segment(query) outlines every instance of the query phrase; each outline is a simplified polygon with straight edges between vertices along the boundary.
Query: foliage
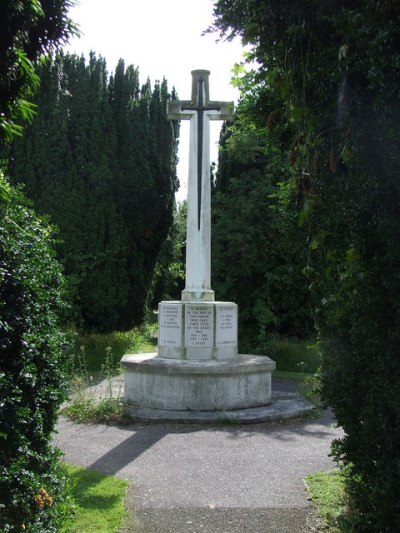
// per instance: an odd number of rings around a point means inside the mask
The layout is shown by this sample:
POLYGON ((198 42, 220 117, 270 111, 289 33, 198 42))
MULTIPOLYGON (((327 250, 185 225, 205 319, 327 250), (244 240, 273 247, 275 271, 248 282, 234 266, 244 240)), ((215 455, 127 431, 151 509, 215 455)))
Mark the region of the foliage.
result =
POLYGON ((274 372, 273 370, 273 377, 295 381, 302 382, 308 378, 313 376, 312 374, 299 372, 295 371, 280 371, 275 370, 274 372))
POLYGON ((114 370, 119 368, 120 360, 125 353, 143 353, 155 351, 156 337, 155 324, 146 323, 141 326, 125 332, 114 332, 106 334, 92 333, 69 333, 70 343, 66 351, 71 374, 82 373, 79 368, 86 368, 90 376, 102 371, 101 369, 108 365, 106 361, 108 352, 111 351, 113 358, 111 366, 114 370))
POLYGON ((400 76, 400 6, 397 2, 368 0, 327 2, 300 0, 293 2, 276 2, 272 0, 220 0, 215 3, 216 28, 227 37, 238 34, 252 46, 251 58, 257 60, 258 66, 243 82, 254 81, 252 95, 255 105, 287 155, 292 174, 287 183, 297 191, 298 221, 308 238, 308 261, 305 269, 312 292, 314 312, 322 341, 322 393, 324 401, 332 406, 339 424, 344 428, 345 436, 334 444, 333 453, 345 473, 345 484, 352 516, 351 526, 346 531, 397 531, 400 527, 400 436, 399 421, 400 367, 398 353, 400 325, 400 231, 399 134, 400 102, 399 96, 400 76))
POLYGON ((63 280, 60 267, 54 258, 52 228, 34 214, 28 203, 19 192, 10 188, 8 201, 1 200, 0 233, 0 445, 0 531, 57 532, 67 510, 65 482, 56 472, 58 452, 52 449, 51 438, 60 405, 64 398, 64 382, 62 370, 62 350, 63 340, 58 325, 58 314, 62 306, 63 280))
POLYGON ((184 202, 176 207, 174 214, 174 220, 167 238, 164 242, 161 248, 159 257, 155 268, 152 283, 152 287, 149 293, 149 309, 157 308, 157 304, 163 300, 180 300, 182 291, 184 287, 185 273, 186 231, 187 203, 184 202))
POLYGON ((119 370, 115 367, 114 355, 110 346, 106 347, 104 362, 101 366, 101 372, 89 376, 86 360, 84 346, 81 346, 81 353, 77 355, 73 353, 69 355, 68 373, 69 379, 69 399, 67 404, 62 408, 61 413, 78 423, 110 423, 123 424, 130 420, 125 413, 125 403, 121 395, 122 381, 114 383, 119 370))
POLYGON ((93 333, 76 335, 72 341, 73 334, 69 334, 71 341, 66 354, 68 370, 69 386, 69 402, 63 407, 61 412, 72 420, 79 423, 102 423, 123 425, 131 421, 126 409, 126 405, 121 392, 123 385, 123 377, 119 377, 120 371, 120 358, 126 353, 140 353, 154 351, 156 341, 154 324, 146 324, 129 332, 115 332, 111 334, 97 334, 93 333))
POLYGON ((267 346, 267 355, 273 359, 276 363, 277 370, 282 371, 288 371, 306 373, 313 373, 317 372, 321 364, 321 354, 317 345, 304 341, 300 342, 296 339, 291 339, 275 338, 268 341, 267 346))
POLYGON ((124 506, 124 500, 128 482, 124 480, 102 474, 93 470, 85 469, 62 463, 59 468, 61 472, 68 481, 75 504, 75 511, 72 517, 65 526, 61 529, 61 533, 96 533, 100 531, 104 533, 114 533, 127 523, 127 513, 124 506))
POLYGON ((76 423, 87 423, 124 425, 131 421, 130 417, 126 414, 125 403, 119 392, 114 395, 111 379, 105 386, 105 390, 103 393, 104 383, 92 385, 87 381, 76 375, 70 381, 70 399, 67 405, 62 408, 61 413, 76 423))
POLYGON ((30 101, 39 81, 36 71, 35 63, 45 54, 55 49, 61 44, 67 42, 70 36, 78 33, 76 26, 68 17, 68 10, 75 3, 69 0, 3 0, 0 4, 0 144, 5 140, 9 141, 16 135, 22 135, 23 123, 28 122, 32 119, 35 107, 30 101))
POLYGON ((239 304, 239 337, 242 351, 266 352, 268 340, 272 335, 294 336, 305 339, 313 334, 313 325, 309 302, 308 281, 302 272, 307 262, 306 236, 297 226, 296 199, 292 188, 284 185, 282 181, 290 172, 285 153, 275 141, 277 136, 260 123, 252 94, 244 92, 249 89, 249 80, 238 82, 244 93, 234 120, 222 133, 219 164, 213 198, 213 285, 219 299, 231 299, 239 304))
POLYGON ((62 414, 77 423, 86 423, 123 425, 128 423, 132 420, 126 414, 124 401, 120 397, 96 398, 94 394, 90 394, 86 388, 82 389, 87 386, 74 384, 71 401, 69 405, 62 409, 62 414))
POLYGON ((85 329, 107 332, 117 329, 129 329, 143 320, 147 295, 162 244, 166 238, 173 220, 174 194, 177 187, 176 168, 176 139, 178 132, 176 125, 166 120, 166 101, 170 96, 165 79, 152 88, 149 79, 141 88, 137 68, 125 65, 121 59, 112 76, 108 76, 105 60, 92 53, 88 61, 73 55, 58 55, 40 69, 41 88, 36 97, 37 115, 23 138, 15 141, 8 158, 9 172, 14 182, 25 184, 25 191, 39 213, 48 214, 61 231, 58 254, 68 279, 75 324, 85 329))

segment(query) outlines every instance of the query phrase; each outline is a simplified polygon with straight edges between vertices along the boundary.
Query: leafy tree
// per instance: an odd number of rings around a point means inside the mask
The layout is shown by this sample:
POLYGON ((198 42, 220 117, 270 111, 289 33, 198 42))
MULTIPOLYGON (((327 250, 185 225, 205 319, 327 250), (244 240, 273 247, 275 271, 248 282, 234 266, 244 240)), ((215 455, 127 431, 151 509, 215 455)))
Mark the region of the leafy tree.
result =
POLYGON ((9 159, 9 172, 15 182, 24 183, 26 192, 40 213, 49 214, 60 230, 59 256, 67 274, 76 322, 86 328, 100 330, 128 329, 143 320, 147 296, 160 249, 172 223, 176 177, 176 143, 177 131, 165 116, 166 100, 171 97, 165 80, 152 88, 149 80, 140 88, 138 69, 120 61, 114 74, 109 78, 104 59, 91 53, 89 60, 72 55, 58 55, 40 70, 41 88, 36 97, 37 115, 24 137, 13 144, 9 159))
POLYGON ((38 84, 38 79, 35 69, 35 62, 45 54, 67 42, 70 36, 78 33, 75 25, 68 16, 68 10, 75 2, 68 0, 2 0, 0 6, 0 143, 5 140, 11 140, 13 136, 21 134, 23 123, 32 118, 34 107, 27 99, 31 97, 38 84))
POLYGON ((259 117, 259 101, 253 96, 257 88, 256 82, 246 75, 243 79, 237 79, 242 95, 233 123, 226 127, 222 135, 218 169, 213 200, 213 286, 220 299, 231 299, 239 304, 240 335, 241 349, 265 353, 268 340, 275 334, 309 339, 313 332, 313 322, 311 316, 307 280, 302 272, 307 262, 306 235, 299 229, 296 218, 296 196, 292 188, 283 186, 282 181, 290 172, 286 151, 281 149, 277 132, 268 130, 264 117, 259 117))
POLYGON ((287 151, 293 175, 290 181, 296 188, 301 206, 298 219, 309 239, 309 260, 306 268, 314 300, 314 308, 324 350, 322 374, 322 395, 334 409, 338 422, 345 429, 345 436, 336 442, 333 449, 335 457, 344 468, 351 511, 345 531, 396 531, 400 528, 399 415, 400 371, 398 353, 400 322, 400 280, 398 275, 400 264, 399 218, 400 212, 399 155, 400 139, 398 123, 400 117, 399 80, 400 5, 390 1, 320 2, 306 0, 284 3, 267 0, 221 1, 215 2, 216 28, 227 37, 238 34, 252 46, 252 57, 260 63, 254 75, 259 87, 256 95, 260 112, 265 111, 267 98, 275 108, 265 116, 268 124, 280 133, 281 148, 287 151))

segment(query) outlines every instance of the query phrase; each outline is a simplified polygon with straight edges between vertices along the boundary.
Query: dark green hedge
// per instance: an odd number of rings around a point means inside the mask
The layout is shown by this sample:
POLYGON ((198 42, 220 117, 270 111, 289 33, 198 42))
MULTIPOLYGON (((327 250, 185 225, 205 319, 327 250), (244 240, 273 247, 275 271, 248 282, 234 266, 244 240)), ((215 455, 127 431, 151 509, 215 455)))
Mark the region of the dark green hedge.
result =
POLYGON ((345 216, 352 222, 342 248, 336 248, 336 256, 327 261, 326 270, 332 273, 320 286, 324 294, 317 318, 323 340, 322 390, 323 400, 333 408, 338 421, 345 431, 344 437, 334 443, 333 454, 337 461, 344 466, 347 493, 352 510, 343 531, 382 532, 400 531, 400 275, 400 195, 394 180, 382 172, 372 177, 366 173, 336 180, 335 187, 342 191, 342 206, 346 206, 345 215, 335 215, 334 209, 328 209, 328 199, 333 206, 334 192, 327 196, 323 216, 329 216, 330 228, 338 227, 345 216))
MULTIPOLYGON (((321 376, 323 401, 333 408, 338 423, 344 430, 344 436, 334 443, 333 454, 346 475, 347 520, 342 529, 346 533, 394 533, 400 531, 400 187, 400 3, 389 0, 330 1, 302 0, 279 2, 272 0, 219 0, 215 2, 216 29, 227 38, 240 34, 252 48, 249 58, 258 62, 255 72, 243 76, 241 82, 260 126, 273 132, 269 139, 278 150, 287 152, 291 172, 283 169, 282 180, 290 176, 288 183, 296 194, 296 205, 301 207, 297 217, 307 236, 307 262, 303 271, 308 276, 313 313, 322 342, 323 360, 321 376)), ((246 174, 250 175, 255 163, 250 157, 246 174)), ((272 248, 263 244, 263 251, 267 258, 272 248)))
POLYGON ((57 415, 57 411, 64 397, 61 364, 61 348, 62 338, 57 326, 57 315, 62 306, 63 278, 52 248, 52 229, 37 217, 19 192, 11 190, 9 199, 0 199, 0 451, 0 532, 56 532, 66 508, 64 480, 59 478, 57 471, 58 452, 51 447, 51 438, 57 415))

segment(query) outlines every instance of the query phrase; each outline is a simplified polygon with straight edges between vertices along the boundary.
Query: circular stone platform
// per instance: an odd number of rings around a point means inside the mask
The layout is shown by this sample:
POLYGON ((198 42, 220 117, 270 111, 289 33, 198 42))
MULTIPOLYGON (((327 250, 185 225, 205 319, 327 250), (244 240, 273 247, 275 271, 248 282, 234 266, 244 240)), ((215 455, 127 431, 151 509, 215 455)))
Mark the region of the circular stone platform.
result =
POLYGON ((240 355, 235 359, 220 361, 216 360, 198 361, 157 357, 157 353, 145 354, 125 355, 120 362, 125 374, 124 380, 125 400, 134 405, 143 408, 171 411, 221 411, 265 407, 271 403, 271 373, 275 368, 275 362, 266 356, 240 355))
MULTIPOLYGON (((305 416, 312 413, 316 409, 296 392, 284 392, 279 389, 272 393, 271 403, 267 406, 229 411, 183 411, 143 408, 131 405, 127 407, 127 412, 135 421, 152 423, 215 424, 252 424, 281 421, 305 416)), ((112 397, 119 398, 124 397, 124 375, 121 374, 111 379, 106 379, 94 385, 89 388, 90 395, 98 399, 109 398, 111 389, 112 397)), ((282 380, 277 379, 278 383, 282 380)))
POLYGON ((172 411, 157 409, 132 407, 127 410, 134 420, 141 422, 145 422, 201 424, 213 424, 217 423, 236 424, 253 424, 269 422, 274 422, 302 417, 311 414, 314 410, 313 405, 295 393, 273 393, 271 405, 252 408, 226 411, 172 411))

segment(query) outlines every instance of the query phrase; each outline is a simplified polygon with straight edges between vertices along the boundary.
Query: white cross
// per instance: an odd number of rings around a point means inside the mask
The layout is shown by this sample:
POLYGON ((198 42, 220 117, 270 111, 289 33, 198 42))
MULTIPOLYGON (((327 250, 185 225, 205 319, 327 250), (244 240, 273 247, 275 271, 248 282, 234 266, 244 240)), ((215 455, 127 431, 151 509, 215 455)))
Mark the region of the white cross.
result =
POLYGON ((186 284, 182 296, 182 301, 214 301, 214 293, 211 289, 211 202, 210 179, 210 120, 232 120, 234 109, 234 102, 209 101, 209 70, 193 70, 192 75, 192 99, 183 101, 175 100, 167 101, 167 118, 173 120, 190 120, 189 169, 186 256, 186 284))

